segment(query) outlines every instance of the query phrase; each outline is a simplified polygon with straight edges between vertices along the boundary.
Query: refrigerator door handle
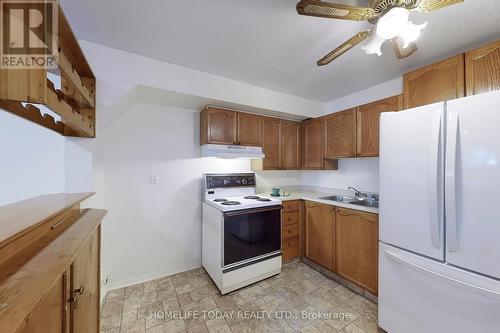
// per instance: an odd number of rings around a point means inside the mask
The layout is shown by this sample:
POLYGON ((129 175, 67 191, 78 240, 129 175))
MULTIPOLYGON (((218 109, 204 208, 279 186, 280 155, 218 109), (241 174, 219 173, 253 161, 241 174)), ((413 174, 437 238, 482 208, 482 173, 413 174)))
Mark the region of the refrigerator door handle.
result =
POLYGON ((477 294, 481 294, 487 297, 492 298, 496 300, 500 300, 500 292, 496 290, 489 289, 489 288, 473 284, 451 277, 445 275, 422 266, 412 262, 390 251, 386 250, 383 252, 390 258, 414 270, 427 275, 448 284, 450 284, 477 294))
POLYGON ((441 128, 441 123, 442 111, 437 111, 433 114, 430 145, 431 159, 430 157, 429 184, 429 215, 430 229, 431 243, 435 248, 440 249, 441 247, 441 237, 440 233, 441 219, 439 205, 441 204, 441 200, 438 196, 440 192, 440 182, 439 180, 440 162, 441 128))
POLYGON ((446 192, 445 199, 445 207, 447 225, 446 226, 446 238, 448 251, 453 252, 457 252, 459 248, 457 220, 456 205, 456 164, 458 144, 459 117, 457 111, 448 111, 448 135, 447 142, 445 176, 445 188, 446 192))

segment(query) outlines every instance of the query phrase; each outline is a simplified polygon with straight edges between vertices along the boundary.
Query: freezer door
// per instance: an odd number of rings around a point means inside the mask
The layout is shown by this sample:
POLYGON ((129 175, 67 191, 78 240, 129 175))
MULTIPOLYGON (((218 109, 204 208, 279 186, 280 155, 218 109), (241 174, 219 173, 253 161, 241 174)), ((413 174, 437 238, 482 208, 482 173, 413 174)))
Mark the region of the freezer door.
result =
POLYGON ((379 326, 391 333, 469 333, 473 332, 490 333, 498 333, 500 329, 500 282, 450 266, 446 264, 419 256, 381 243, 379 251, 379 326))
POLYGON ((401 112, 382 113, 381 117, 380 152, 380 212, 379 237, 382 242, 393 245, 440 260, 444 260, 444 230, 443 223, 444 205, 443 201, 444 185, 444 103, 438 103, 401 112))
POLYGON ((447 111, 448 122, 446 164, 446 210, 447 248, 446 255, 448 263, 500 279, 500 210, 498 205, 500 182, 500 91, 474 96, 448 102, 447 111))

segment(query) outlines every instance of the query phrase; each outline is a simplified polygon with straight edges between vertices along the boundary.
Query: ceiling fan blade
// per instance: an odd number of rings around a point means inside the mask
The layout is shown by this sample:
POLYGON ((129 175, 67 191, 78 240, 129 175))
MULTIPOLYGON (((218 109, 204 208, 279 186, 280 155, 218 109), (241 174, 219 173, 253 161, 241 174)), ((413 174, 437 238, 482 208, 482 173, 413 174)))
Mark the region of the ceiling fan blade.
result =
POLYGON ((465 0, 421 0, 419 1, 418 1, 416 6, 417 7, 413 8, 423 12, 427 12, 443 8, 449 6, 461 3, 465 0))
POLYGON ((398 59, 402 59, 408 57, 417 51, 417 47, 415 43, 411 43, 406 47, 404 47, 404 41, 399 37, 395 37, 391 39, 391 44, 396 55, 398 59))
POLYGON ((302 0, 296 4, 297 12, 301 15, 347 20, 364 21, 369 19, 375 16, 375 12, 372 8, 366 7, 358 7, 338 4, 316 0, 302 0))
POLYGON ((371 33, 371 30, 367 30, 359 33, 354 36, 332 51, 325 56, 321 59, 317 61, 317 66, 322 66, 326 65, 343 54, 369 37, 371 33))

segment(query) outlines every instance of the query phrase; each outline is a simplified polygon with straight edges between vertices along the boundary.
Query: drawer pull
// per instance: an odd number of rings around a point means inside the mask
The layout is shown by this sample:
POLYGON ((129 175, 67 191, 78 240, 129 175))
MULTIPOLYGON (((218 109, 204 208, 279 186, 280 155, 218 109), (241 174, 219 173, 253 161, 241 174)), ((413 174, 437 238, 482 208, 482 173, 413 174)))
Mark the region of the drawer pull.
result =
POLYGON ((66 218, 63 219, 55 224, 51 227, 51 230, 53 230, 57 228, 66 221, 66 218))

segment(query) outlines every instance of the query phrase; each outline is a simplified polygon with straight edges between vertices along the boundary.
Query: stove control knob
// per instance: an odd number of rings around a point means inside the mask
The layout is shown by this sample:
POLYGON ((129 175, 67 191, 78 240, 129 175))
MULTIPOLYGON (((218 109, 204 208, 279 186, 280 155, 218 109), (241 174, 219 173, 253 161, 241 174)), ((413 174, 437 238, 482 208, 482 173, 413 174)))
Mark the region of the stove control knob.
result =
POLYGON ((243 179, 242 182, 243 184, 247 184, 247 180, 245 179, 243 179))

